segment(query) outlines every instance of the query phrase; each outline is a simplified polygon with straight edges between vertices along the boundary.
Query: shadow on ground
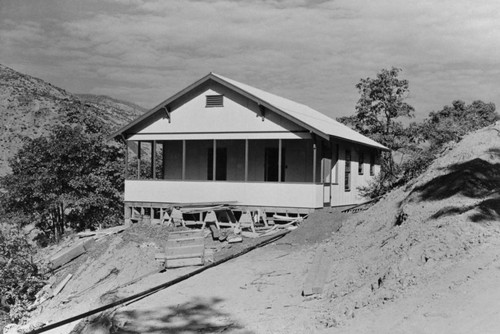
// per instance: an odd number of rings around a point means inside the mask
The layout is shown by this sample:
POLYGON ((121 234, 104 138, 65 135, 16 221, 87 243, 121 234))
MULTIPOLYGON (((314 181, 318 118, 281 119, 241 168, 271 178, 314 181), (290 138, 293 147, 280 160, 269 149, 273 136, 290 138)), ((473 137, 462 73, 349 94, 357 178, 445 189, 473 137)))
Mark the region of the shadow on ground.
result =
POLYGON ((421 201, 432 201, 445 199, 459 194, 472 198, 480 198, 488 196, 496 192, 500 189, 500 164, 493 164, 479 158, 477 158, 466 162, 453 165, 448 168, 450 171, 449 173, 435 178, 423 185, 415 188, 412 192, 412 195, 417 195, 421 201))
POLYGON ((200 333, 226 333, 251 334, 252 332, 244 330, 242 326, 228 314, 216 308, 222 299, 215 298, 207 299, 195 298, 186 303, 174 306, 158 307, 148 309, 128 310, 119 311, 115 313, 112 319, 113 325, 110 333, 123 334, 156 333, 171 333, 175 334, 200 333))
MULTIPOLYGON (((471 198, 484 199, 478 203, 466 206, 448 206, 441 209, 431 216, 431 219, 437 219, 443 217, 457 215, 465 213, 474 210, 469 217, 470 221, 477 222, 496 220, 500 219, 500 163, 491 163, 479 158, 477 158, 466 162, 452 165, 448 167, 449 173, 439 176, 420 186, 415 188, 410 195, 412 200, 425 201, 434 201, 446 199, 456 195, 460 195, 471 198)), ((486 152, 492 159, 496 159, 500 158, 500 148, 492 148, 486 152)))

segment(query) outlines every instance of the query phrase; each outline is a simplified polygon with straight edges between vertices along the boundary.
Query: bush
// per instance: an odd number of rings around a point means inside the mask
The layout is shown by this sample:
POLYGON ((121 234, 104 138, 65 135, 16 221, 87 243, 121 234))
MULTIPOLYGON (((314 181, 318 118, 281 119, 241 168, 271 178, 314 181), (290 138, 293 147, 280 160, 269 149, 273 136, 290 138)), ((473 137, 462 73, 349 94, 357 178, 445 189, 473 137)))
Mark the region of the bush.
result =
POLYGON ((45 285, 44 275, 45 269, 33 261, 33 257, 35 253, 35 248, 27 242, 26 237, 18 226, 3 224, 3 228, 0 231, 0 298, 2 310, 10 313, 10 317, 12 321, 17 322, 23 318, 27 313, 27 309, 30 304, 35 301, 37 292, 45 285))

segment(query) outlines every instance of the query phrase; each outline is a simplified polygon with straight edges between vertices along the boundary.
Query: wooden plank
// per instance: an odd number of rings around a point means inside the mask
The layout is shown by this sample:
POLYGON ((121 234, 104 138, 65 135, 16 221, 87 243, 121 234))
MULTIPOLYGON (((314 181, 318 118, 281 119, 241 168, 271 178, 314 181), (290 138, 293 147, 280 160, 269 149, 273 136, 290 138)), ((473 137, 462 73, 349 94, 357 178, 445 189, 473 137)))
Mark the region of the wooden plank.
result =
POLYGON ((194 246, 180 247, 171 248, 167 248, 165 253, 167 254, 167 257, 176 256, 182 255, 186 257, 191 257, 203 255, 204 249, 204 245, 198 245, 194 246))
POLYGON ((172 241, 176 241, 180 242, 190 240, 204 240, 204 236, 201 234, 193 234, 195 235, 183 237, 177 236, 176 236, 172 238, 167 238, 167 240, 172 241))
POLYGON ((204 245, 204 239, 202 238, 187 238, 185 239, 179 239, 167 240, 166 245, 167 248, 181 247, 186 246, 191 246, 204 245))
POLYGON ((168 236, 168 240, 178 239, 191 238, 196 238, 198 237, 203 238, 203 231, 199 230, 193 230, 189 231, 182 231, 170 232, 168 236))
POLYGON ((212 224, 210 224, 209 227, 212 233, 213 240, 214 239, 219 239, 220 235, 220 231, 217 227, 216 225, 212 224))
POLYGON ((165 259, 168 261, 168 260, 181 259, 200 258, 201 260, 204 256, 205 255, 198 253, 191 253, 193 254, 188 254, 170 255, 166 255, 165 259))
POLYGON ((194 266, 201 265, 205 264, 203 258, 188 258, 184 259, 168 259, 166 262, 166 267, 169 268, 181 267, 188 266, 194 266))
POLYGON ((327 246, 320 246, 317 250, 312 263, 310 267, 304 283, 302 295, 307 296, 315 294, 322 294, 326 278, 331 266, 331 260, 329 255, 327 246))
POLYGON ((52 296, 57 296, 62 290, 72 277, 72 274, 68 274, 54 290, 53 289, 52 296))
POLYGON ((257 238, 261 236, 259 234, 254 232, 242 231, 241 234, 243 237, 250 238, 257 238))
POLYGON ((84 243, 83 242, 74 246, 69 249, 66 249, 59 252, 50 258, 49 262, 49 266, 51 269, 55 269, 69 262, 82 254, 86 252, 84 245, 84 243))
POLYGON ((157 260, 164 261, 166 258, 166 254, 164 253, 156 253, 155 256, 155 260, 157 260))

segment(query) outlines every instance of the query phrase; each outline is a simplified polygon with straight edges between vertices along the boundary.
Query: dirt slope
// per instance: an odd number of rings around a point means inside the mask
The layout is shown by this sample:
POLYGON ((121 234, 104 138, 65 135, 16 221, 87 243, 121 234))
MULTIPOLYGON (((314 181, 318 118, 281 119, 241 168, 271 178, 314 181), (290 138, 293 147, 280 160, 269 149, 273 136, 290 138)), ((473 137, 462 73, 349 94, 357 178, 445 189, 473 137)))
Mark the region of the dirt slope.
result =
MULTIPOLYGON (((179 333, 403 333, 496 333, 500 331, 500 223, 500 123, 471 134, 442 154, 426 173, 404 188, 393 191, 367 211, 351 214, 341 214, 336 210, 321 210, 311 215, 299 228, 275 243, 251 252, 139 301, 119 308, 103 320, 110 333, 159 333, 169 331, 179 333), (303 285, 316 251, 321 246, 330 248, 331 266, 323 294, 310 297, 301 296, 303 285)), ((149 276, 132 284, 124 284, 156 268, 153 257, 167 232, 163 226, 135 226, 123 233, 97 242, 93 250, 59 272, 58 279, 70 272, 75 276, 61 294, 33 312, 32 321, 55 321, 149 288, 184 274, 194 268, 177 269, 149 276)), ((50 333, 67 333, 73 325, 50 333)))
POLYGON ((339 232, 333 235, 329 245, 335 249, 325 306, 328 310, 323 323, 333 326, 346 322, 364 308, 373 309, 404 297, 408 293, 428 289, 429 284, 444 280, 448 286, 453 286, 454 282, 466 279, 458 268, 464 265, 467 259, 484 256, 484 252, 493 252, 493 258, 497 257, 496 248, 491 246, 499 241, 500 195, 500 125, 496 124, 471 134, 442 154, 426 173, 405 188, 394 191, 366 212, 354 215, 344 223, 339 232), (450 274, 456 270, 457 276, 450 274))

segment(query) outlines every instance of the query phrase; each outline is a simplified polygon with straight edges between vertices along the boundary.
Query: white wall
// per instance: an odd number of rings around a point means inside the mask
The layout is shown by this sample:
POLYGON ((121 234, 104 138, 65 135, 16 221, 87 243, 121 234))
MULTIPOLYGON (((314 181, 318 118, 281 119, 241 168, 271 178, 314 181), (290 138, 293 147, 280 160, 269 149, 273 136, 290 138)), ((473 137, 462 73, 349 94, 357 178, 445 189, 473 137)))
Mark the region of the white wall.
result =
MULTIPOLYGON (((339 143, 339 159, 336 165, 332 167, 332 174, 335 174, 335 168, 337 168, 337 183, 335 183, 335 177, 332 177, 332 206, 340 206, 361 203, 367 200, 359 195, 358 187, 367 186, 374 177, 370 175, 370 154, 375 154, 376 150, 352 143, 342 141, 333 143, 335 144, 339 143), (345 191, 345 153, 348 148, 351 152, 351 191, 345 191), (361 150, 364 152, 364 171, 363 175, 359 175, 358 171, 359 161, 359 157, 361 150)), ((380 174, 380 165, 375 163, 375 175, 380 174)))
POLYGON ((146 180, 125 180, 125 202, 149 202, 182 203, 221 202, 228 202, 237 201, 239 205, 277 207, 308 208, 317 208, 322 207, 322 185, 308 184, 290 184, 282 183, 246 182, 188 181, 146 180))
MULTIPOLYGON (((170 113, 171 117, 170 123, 166 116, 147 126, 128 139, 133 140, 149 140, 154 139, 159 140, 172 138, 179 139, 198 139, 194 135, 203 133, 222 134, 221 139, 239 139, 242 137, 237 133, 249 133, 253 134, 262 132, 270 134, 266 137, 259 136, 255 138, 300 138, 304 136, 309 137, 308 131, 281 116, 267 110, 264 118, 262 118, 257 104, 249 99, 239 96, 223 87, 215 86, 194 96, 189 100, 170 113), (206 107, 206 95, 224 94, 224 107, 206 107), (182 137, 182 134, 189 134, 186 138, 182 137), (298 134, 289 131, 302 131, 298 134)), ((212 135, 211 139, 217 138, 212 135)))

